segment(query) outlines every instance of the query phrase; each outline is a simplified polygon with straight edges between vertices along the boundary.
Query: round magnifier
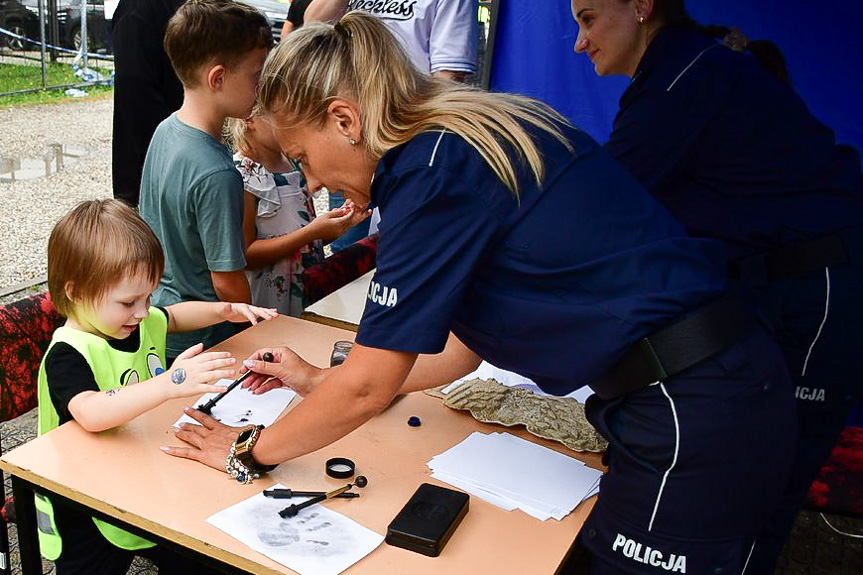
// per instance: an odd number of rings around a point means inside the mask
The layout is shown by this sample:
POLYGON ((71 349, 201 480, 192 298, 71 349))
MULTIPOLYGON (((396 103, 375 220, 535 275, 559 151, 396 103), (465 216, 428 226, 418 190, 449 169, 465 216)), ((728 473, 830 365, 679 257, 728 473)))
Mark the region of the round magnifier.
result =
POLYGON ((328 459, 326 465, 326 474, 331 477, 341 479, 353 477, 355 470, 355 463, 349 459, 340 457, 328 459))

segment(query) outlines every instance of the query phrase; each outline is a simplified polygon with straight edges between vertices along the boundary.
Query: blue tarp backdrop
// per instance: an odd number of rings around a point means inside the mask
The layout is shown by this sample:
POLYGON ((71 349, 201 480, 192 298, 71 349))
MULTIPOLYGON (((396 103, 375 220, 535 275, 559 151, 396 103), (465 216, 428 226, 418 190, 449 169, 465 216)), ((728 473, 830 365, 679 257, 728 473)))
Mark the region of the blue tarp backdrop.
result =
MULTIPOLYGON (((750 39, 769 39, 777 44, 786 57, 793 85, 815 116, 836 132, 837 140, 863 150, 863 75, 860 71, 863 58, 863 35, 858 33, 863 18, 863 1, 826 0, 816 6, 799 0, 734 0, 723 2, 712 0, 690 0, 686 5, 693 18, 703 24, 715 24, 740 27, 750 39)), ((628 82, 626 77, 597 77, 586 55, 574 53, 573 48, 577 31, 567 0, 500 0, 491 76, 491 89, 532 95, 549 103, 602 143, 606 140, 617 108, 618 99, 628 82)))

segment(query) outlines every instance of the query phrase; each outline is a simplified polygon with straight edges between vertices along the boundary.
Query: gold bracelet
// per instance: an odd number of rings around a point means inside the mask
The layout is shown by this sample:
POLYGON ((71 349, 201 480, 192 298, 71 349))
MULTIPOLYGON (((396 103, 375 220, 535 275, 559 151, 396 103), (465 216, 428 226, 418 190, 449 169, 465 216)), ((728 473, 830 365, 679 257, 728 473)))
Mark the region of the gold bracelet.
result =
POLYGON ((276 465, 260 465, 254 461, 251 451, 260 436, 260 432, 264 429, 264 425, 249 425, 242 430, 231 447, 225 463, 225 469, 229 476, 235 479, 241 484, 250 484, 254 479, 258 479, 261 475, 276 468, 276 465))

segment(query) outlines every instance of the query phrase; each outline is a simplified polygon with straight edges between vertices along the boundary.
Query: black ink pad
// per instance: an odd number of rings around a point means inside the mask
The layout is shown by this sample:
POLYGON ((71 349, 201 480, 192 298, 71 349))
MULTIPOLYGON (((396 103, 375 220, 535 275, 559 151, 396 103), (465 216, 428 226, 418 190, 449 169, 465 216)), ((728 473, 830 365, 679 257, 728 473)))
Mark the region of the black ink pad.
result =
POLYGON ((404 548, 425 555, 434 557, 439 556, 443 548, 468 511, 470 497, 465 493, 429 484, 424 482, 417 490, 388 526, 385 541, 391 545, 404 548))

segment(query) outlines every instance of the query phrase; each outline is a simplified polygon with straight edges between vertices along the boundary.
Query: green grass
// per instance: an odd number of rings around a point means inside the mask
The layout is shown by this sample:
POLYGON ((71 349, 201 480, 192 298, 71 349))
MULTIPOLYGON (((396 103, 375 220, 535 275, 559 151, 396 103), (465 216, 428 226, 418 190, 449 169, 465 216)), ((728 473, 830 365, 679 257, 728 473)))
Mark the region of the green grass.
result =
MULTIPOLYGON (((41 68, 37 66, 0 63, 0 93, 36 88, 41 88, 42 83, 41 68)), ((72 99, 64 94, 65 88, 60 89, 44 90, 22 94, 0 96, 0 108, 4 108, 24 104, 35 104, 56 102, 72 99)), ((71 65, 58 63, 46 65, 46 86, 80 83, 80 79, 74 76, 71 65)), ((81 88, 86 91, 88 96, 103 96, 113 93, 113 86, 89 86, 81 88)), ((107 75, 110 70, 96 68, 94 61, 90 67, 107 75)))

